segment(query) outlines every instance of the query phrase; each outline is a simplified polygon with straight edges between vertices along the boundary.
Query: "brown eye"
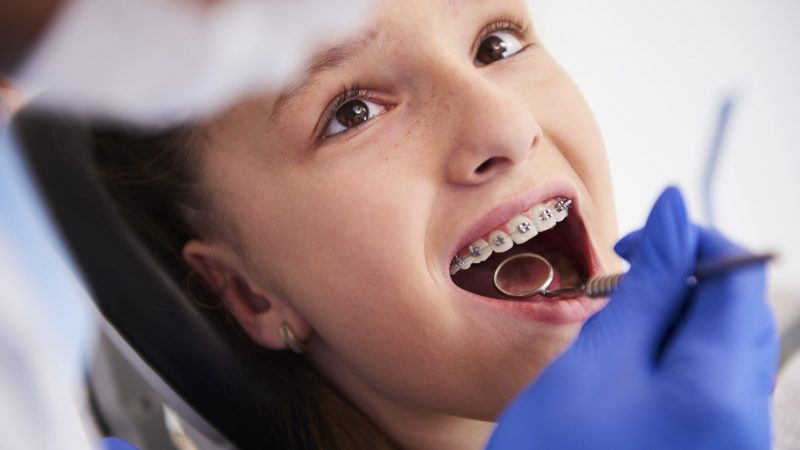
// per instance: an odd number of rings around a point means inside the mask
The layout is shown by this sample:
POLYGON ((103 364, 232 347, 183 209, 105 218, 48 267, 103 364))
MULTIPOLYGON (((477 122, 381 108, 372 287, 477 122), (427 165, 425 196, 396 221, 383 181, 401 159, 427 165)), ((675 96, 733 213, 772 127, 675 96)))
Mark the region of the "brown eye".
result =
POLYGON ((369 108, 363 100, 351 100, 340 107, 335 113, 335 117, 339 124, 347 128, 351 128, 369 120, 369 108))
POLYGON ((523 48, 522 42, 513 33, 505 31, 499 31, 491 34, 484 38, 480 44, 476 56, 476 60, 483 65, 487 65, 502 59, 504 59, 517 53, 523 48))
POLYGON ((357 127, 371 120, 387 111, 388 107, 385 105, 362 97, 348 100, 342 104, 334 111, 327 124, 322 136, 323 138, 332 136, 357 127))

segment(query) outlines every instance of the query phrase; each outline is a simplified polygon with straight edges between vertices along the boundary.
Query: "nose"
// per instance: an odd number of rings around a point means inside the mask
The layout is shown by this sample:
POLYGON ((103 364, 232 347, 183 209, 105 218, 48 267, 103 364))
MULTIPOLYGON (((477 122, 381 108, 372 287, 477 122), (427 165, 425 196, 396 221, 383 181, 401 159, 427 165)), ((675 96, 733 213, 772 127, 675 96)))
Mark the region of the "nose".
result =
POLYGON ((448 76, 447 100, 449 104, 449 118, 444 122, 452 125, 446 159, 446 177, 451 183, 468 186, 481 184, 493 179, 533 155, 542 133, 540 126, 531 112, 513 95, 513 91, 497 81, 480 75, 472 74, 461 75, 451 72, 448 76))

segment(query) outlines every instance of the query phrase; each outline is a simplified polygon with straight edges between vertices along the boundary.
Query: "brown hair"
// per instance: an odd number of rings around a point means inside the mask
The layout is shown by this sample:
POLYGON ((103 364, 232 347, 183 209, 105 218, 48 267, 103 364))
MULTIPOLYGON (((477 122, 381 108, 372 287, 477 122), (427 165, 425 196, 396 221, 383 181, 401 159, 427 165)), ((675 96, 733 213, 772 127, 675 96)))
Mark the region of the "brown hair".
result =
POLYGON ((397 447, 375 424, 339 391, 303 357, 284 351, 270 351, 253 343, 229 316, 221 301, 213 296, 208 288, 183 260, 181 253, 184 244, 191 238, 199 235, 197 227, 203 225, 187 219, 187 211, 203 211, 206 205, 199 181, 199 158, 196 154, 202 144, 199 132, 188 125, 152 133, 114 129, 96 129, 93 133, 93 151, 100 179, 117 205, 122 216, 175 280, 185 287, 187 293, 210 320, 227 323, 230 343, 265 370, 261 388, 285 405, 273 426, 286 449, 393 449, 397 447))

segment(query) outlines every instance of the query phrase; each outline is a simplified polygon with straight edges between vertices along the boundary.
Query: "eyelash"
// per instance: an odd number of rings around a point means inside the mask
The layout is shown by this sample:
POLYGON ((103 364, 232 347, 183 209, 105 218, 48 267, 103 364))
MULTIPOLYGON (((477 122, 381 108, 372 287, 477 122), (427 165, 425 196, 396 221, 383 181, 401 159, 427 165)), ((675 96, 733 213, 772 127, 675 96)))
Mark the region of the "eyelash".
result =
MULTIPOLYGON (((325 132, 331 123, 338 109, 350 101, 358 99, 363 100, 374 100, 375 96, 372 92, 361 87, 358 82, 354 82, 349 88, 345 86, 340 93, 330 104, 323 113, 323 118, 320 129, 316 133, 318 141, 320 141, 352 131, 360 127, 359 125, 332 136, 324 136, 325 132)), ((512 16, 500 16, 494 20, 481 31, 478 38, 473 46, 472 53, 474 54, 482 41, 493 33, 500 31, 506 31, 515 33, 521 38, 527 35, 529 28, 528 22, 512 16)), ((527 43, 519 52, 525 51, 533 43, 527 43)))
POLYGON ((487 26, 481 32, 473 47, 473 52, 476 49, 480 42, 494 32, 503 31, 508 31, 518 34, 520 38, 527 35, 529 30, 529 26, 528 22, 513 16, 499 16, 487 26))

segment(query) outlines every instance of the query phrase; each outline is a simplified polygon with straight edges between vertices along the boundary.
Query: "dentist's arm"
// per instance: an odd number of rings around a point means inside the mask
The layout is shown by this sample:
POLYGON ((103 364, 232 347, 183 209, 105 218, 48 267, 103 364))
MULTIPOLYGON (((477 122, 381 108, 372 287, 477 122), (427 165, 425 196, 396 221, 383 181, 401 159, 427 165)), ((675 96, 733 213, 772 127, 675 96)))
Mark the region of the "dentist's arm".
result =
POLYGON ((334 2, 323 0, 306 0, 298 2, 234 0, 11 0, 10 6, 3 0, 0 4, 0 25, 8 10, 34 16, 36 24, 19 33, 0 30, 0 72, 14 66, 10 73, 13 82, 25 90, 48 90, 52 106, 73 112, 160 126, 166 121, 180 121, 210 114, 246 95, 283 85, 298 73, 309 54, 317 48, 322 40, 338 33, 347 33, 371 4, 366 0, 349 0, 334 2), (25 9, 40 4, 52 7, 42 11, 25 9), (15 39, 18 34, 27 36, 23 45, 15 39))
POLYGON ((631 263, 631 268, 605 308, 586 323, 577 341, 540 376, 505 412, 489 444, 489 449, 644 449, 770 449, 770 399, 777 363, 777 337, 771 312, 765 300, 765 271, 763 265, 739 268, 689 287, 685 281, 699 263, 718 260, 744 251, 715 232, 697 228, 689 223, 684 204, 677 190, 669 189, 658 199, 644 229, 625 238, 616 247, 617 252, 631 263))

